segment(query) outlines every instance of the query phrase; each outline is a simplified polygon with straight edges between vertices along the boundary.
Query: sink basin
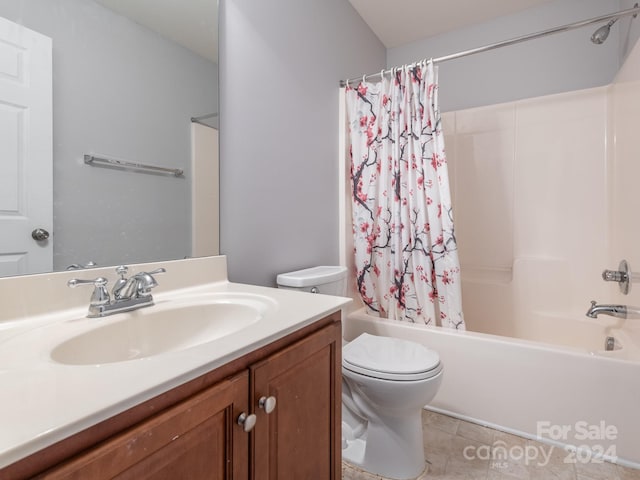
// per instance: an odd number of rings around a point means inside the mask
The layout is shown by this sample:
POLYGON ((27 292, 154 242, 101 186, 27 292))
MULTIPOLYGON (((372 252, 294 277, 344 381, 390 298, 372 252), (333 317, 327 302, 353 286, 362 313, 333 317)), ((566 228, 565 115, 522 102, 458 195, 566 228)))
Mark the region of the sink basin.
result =
POLYGON ((60 343, 51 352, 51 359, 59 363, 73 365, 95 365, 134 360, 170 352, 186 349, 224 337, 251 326, 260 320, 269 309, 273 307, 266 298, 243 297, 229 299, 225 298, 202 300, 194 302, 171 302, 99 319, 89 319, 93 322, 106 322, 104 324, 60 343))

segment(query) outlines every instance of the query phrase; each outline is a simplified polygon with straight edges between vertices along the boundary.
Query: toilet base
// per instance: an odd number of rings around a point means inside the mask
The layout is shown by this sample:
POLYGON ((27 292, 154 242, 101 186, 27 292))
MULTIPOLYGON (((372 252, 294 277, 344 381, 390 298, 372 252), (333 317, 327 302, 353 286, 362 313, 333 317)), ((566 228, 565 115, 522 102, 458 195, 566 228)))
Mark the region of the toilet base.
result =
POLYGON ((355 439, 353 440, 345 440, 343 443, 342 456, 343 460, 355 466, 362 467, 364 459, 366 445, 366 441, 361 439, 355 439))
POLYGON ((399 480, 416 479, 424 470, 426 465, 424 456, 421 409, 401 419, 393 418, 393 422, 381 422, 381 426, 370 422, 365 435, 359 438, 350 439, 343 436, 343 442, 342 456, 343 460, 368 472, 399 480), (390 423, 394 425, 393 429, 389 428, 390 423))

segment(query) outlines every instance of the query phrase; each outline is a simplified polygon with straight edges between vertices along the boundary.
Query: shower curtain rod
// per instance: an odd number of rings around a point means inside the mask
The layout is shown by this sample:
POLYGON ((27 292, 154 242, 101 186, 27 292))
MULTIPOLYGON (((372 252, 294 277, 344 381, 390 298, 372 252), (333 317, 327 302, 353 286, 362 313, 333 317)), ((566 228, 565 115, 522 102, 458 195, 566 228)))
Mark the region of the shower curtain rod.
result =
MULTIPOLYGON (((558 33, 564 32, 580 28, 596 23, 603 22, 607 20, 616 19, 630 15, 636 16, 640 11, 640 6, 634 6, 634 7, 614 13, 608 14, 577 22, 518 37, 456 53, 436 58, 431 60, 434 64, 460 58, 527 41, 558 33)), ((352 82, 364 80, 371 77, 383 76, 394 71, 395 67, 375 73, 340 81, 340 86, 345 87, 352 82)))

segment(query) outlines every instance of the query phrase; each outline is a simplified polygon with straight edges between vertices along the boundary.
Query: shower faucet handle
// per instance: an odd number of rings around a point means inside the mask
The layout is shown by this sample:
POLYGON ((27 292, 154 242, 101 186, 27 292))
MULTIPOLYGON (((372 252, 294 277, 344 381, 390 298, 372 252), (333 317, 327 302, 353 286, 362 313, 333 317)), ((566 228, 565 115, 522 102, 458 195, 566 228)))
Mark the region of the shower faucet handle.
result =
POLYGON ((602 277, 604 281, 618 282, 621 293, 625 294, 625 295, 629 293, 631 282, 631 275, 629 267, 627 261, 623 259, 619 264, 618 270, 609 270, 607 269, 602 272, 602 277))
POLYGON ((627 275, 625 272, 621 271, 608 270, 604 270, 602 274, 603 280, 607 281, 618 282, 622 282, 626 281, 627 277, 627 275))

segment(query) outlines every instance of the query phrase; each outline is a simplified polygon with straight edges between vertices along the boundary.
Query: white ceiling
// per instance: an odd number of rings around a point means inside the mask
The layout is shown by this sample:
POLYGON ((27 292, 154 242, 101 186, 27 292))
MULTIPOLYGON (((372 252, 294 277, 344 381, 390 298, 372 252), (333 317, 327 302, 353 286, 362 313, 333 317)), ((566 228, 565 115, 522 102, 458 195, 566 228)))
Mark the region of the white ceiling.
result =
POLYGON ((166 0, 95 0, 100 4, 120 14, 128 17, 140 24, 216 63, 218 62, 218 21, 217 0, 190 0, 186 1, 166 0))
POLYGON ((553 0, 349 0, 360 15, 387 48, 396 47, 428 37, 440 34, 514 13, 546 3, 553 0))

